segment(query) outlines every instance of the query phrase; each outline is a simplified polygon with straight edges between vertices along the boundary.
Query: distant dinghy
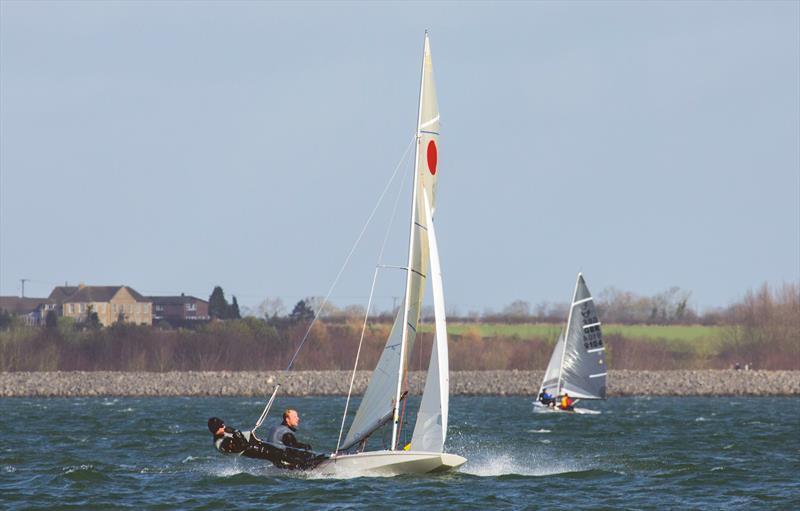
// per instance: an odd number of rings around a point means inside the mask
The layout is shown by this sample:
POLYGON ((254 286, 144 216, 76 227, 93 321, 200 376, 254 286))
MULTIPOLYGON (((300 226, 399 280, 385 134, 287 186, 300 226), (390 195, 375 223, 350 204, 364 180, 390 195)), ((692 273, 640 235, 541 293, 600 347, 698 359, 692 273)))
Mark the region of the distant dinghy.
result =
MULTIPOLYGON (((579 272, 568 316, 566 328, 560 335, 550 359, 538 395, 545 390, 559 399, 566 393, 574 400, 593 400, 606 399, 606 385, 607 369, 605 359, 605 347, 602 337, 601 326, 593 299, 582 275, 579 272)), ((538 400, 534 402, 534 410, 542 412, 552 411, 561 412, 561 408, 545 405, 538 400)), ((601 412, 582 408, 575 407, 572 412, 582 414, 596 414, 601 412)))
POLYGON ((385 346, 345 439, 329 459, 316 468, 315 472, 334 475, 365 474, 381 474, 392 475, 440 472, 455 468, 466 462, 466 458, 443 452, 448 423, 449 381, 448 352, 444 298, 438 249, 433 220, 436 199, 439 126, 439 113, 434 81, 429 39, 426 31, 425 37, 420 92, 411 216, 409 225, 410 233, 404 297, 385 346), (435 321, 435 338, 425 385, 410 443, 401 446, 401 406, 407 393, 407 378, 408 364, 420 319, 426 278, 431 280, 435 321), (391 442, 388 450, 366 451, 367 442, 372 434, 391 423, 391 442))

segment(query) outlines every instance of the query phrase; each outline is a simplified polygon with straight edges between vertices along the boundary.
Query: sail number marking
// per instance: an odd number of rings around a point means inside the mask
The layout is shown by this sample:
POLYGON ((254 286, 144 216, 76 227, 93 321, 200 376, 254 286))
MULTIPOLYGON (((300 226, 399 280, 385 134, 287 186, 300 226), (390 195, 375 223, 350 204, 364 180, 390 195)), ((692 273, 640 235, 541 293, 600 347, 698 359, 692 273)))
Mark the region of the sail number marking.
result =
POLYGON ((583 341, 584 347, 587 351, 603 347, 603 344, 599 321, 593 310, 590 308, 588 303, 583 303, 580 310, 583 327, 583 341))

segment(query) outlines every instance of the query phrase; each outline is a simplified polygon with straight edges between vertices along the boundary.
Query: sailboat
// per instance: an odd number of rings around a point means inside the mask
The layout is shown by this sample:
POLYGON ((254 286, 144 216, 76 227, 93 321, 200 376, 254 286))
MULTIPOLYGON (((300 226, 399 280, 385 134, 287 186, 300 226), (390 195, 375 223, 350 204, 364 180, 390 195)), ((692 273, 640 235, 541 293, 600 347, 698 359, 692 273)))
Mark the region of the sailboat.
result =
POLYGON ((419 101, 409 242, 404 297, 379 360, 347 434, 330 458, 314 470, 325 474, 352 473, 393 474, 415 474, 448 471, 465 463, 466 458, 444 452, 448 421, 449 381, 448 352, 444 298, 438 248, 433 220, 438 179, 437 170, 440 119, 434 81, 429 38, 426 30, 425 36, 419 101), (407 392, 407 374, 410 355, 420 322, 421 311, 427 278, 431 282, 435 323, 434 338, 425 385, 410 442, 401 446, 402 428, 401 412, 407 392), (370 436, 385 426, 391 428, 391 440, 387 449, 367 451, 370 436))
MULTIPOLYGON (((579 272, 568 315, 566 328, 560 335, 548 364, 538 395, 547 390, 551 395, 559 397, 567 394, 576 401, 605 399, 607 370, 605 360, 605 346, 602 339, 601 326, 592 296, 581 273, 579 272)), ((563 411, 556 407, 550 407, 537 400, 534 404, 534 411, 563 411)), ((574 407, 574 413, 596 414, 601 412, 583 408, 574 407)))

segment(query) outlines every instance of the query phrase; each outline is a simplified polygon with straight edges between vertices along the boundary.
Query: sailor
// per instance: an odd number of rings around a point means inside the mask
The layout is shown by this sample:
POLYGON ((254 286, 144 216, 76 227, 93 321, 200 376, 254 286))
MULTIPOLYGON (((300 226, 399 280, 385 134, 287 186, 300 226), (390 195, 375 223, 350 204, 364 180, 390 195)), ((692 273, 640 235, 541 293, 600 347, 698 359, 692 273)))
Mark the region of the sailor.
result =
POLYGON ((319 454, 311 451, 311 444, 299 442, 295 436, 300 420, 298 413, 293 409, 286 409, 283 413, 282 422, 269 431, 265 447, 280 450, 282 456, 277 460, 272 460, 276 467, 290 469, 311 469, 330 457, 325 454, 319 454))
POLYGON ((226 427, 223 420, 217 417, 213 417, 208 420, 208 427, 214 438, 214 445, 219 451, 225 454, 242 454, 250 443, 249 438, 250 438, 249 431, 247 437, 240 431, 233 428, 226 427))
POLYGON ((574 402, 569 396, 567 392, 565 391, 560 403, 559 408, 563 410, 570 411, 574 411, 574 402))
MULTIPOLYGON (((224 454, 238 455, 251 458, 267 460, 282 468, 307 468, 311 466, 305 461, 312 460, 314 455, 301 458, 287 460, 284 450, 276 446, 271 445, 258 439, 253 432, 247 431, 243 432, 234 428, 226 427, 223 420, 217 417, 211 417, 208 422, 208 427, 214 438, 214 444, 218 451, 224 454)), ((328 457, 323 455, 320 461, 328 457)))
POLYGON ((555 405, 555 397, 549 393, 547 389, 543 389, 539 396, 539 400, 543 405, 547 406, 551 406, 555 405))
POLYGON ((311 445, 304 443, 298 441, 294 434, 297 430, 300 420, 299 416, 296 410, 292 409, 286 409, 283 413, 283 417, 282 422, 271 430, 268 436, 268 441, 274 445, 290 447, 296 449, 311 450, 311 445))

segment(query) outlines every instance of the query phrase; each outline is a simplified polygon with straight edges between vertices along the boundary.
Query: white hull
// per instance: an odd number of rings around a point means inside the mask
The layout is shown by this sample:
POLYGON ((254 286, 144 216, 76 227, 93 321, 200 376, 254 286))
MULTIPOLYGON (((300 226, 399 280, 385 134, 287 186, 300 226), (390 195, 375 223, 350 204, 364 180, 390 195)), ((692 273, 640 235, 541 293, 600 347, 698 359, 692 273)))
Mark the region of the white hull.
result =
POLYGON ((375 451, 355 454, 338 455, 316 467, 313 471, 324 475, 342 476, 365 475, 388 475, 423 474, 447 471, 458 467, 465 463, 466 459, 457 455, 444 453, 413 451, 375 451))
POLYGON ((533 404, 535 413, 565 413, 586 414, 593 415, 597 414, 601 414, 601 411, 595 410, 576 407, 571 411, 567 411, 556 407, 544 406, 540 401, 535 401, 533 404))

